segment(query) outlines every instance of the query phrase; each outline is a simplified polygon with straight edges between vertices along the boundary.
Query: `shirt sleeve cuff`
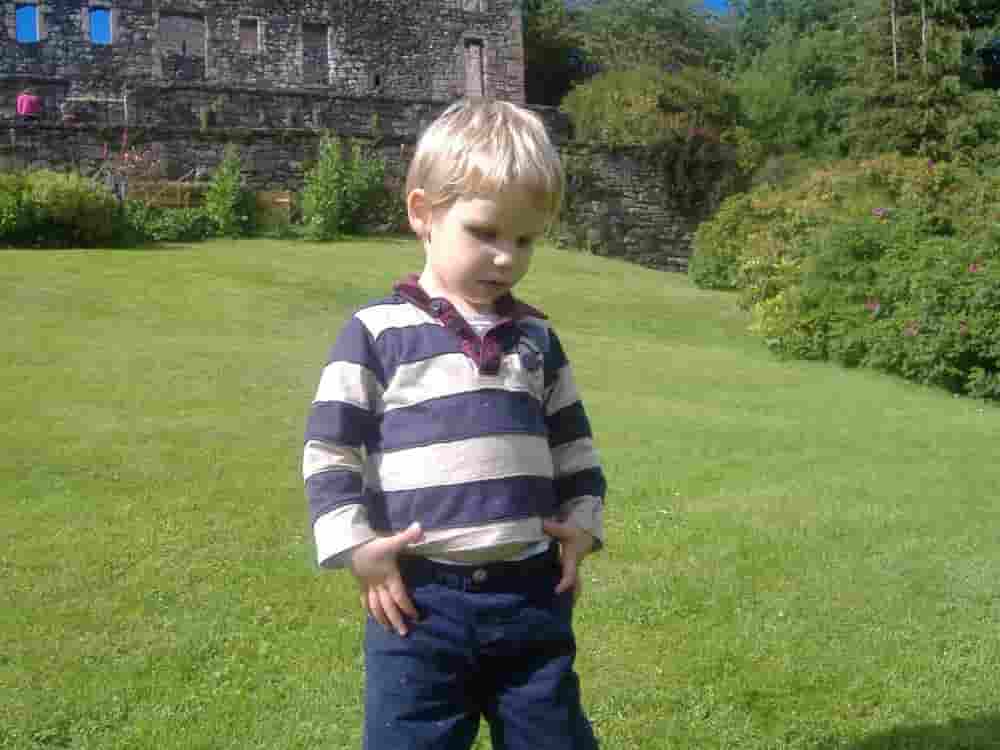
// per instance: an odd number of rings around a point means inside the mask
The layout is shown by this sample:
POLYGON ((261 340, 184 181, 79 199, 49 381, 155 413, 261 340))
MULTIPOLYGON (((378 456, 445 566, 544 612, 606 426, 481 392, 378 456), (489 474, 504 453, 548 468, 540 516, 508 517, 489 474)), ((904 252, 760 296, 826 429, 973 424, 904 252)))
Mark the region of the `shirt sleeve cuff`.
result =
POLYGON ((377 536, 369 524, 365 507, 359 504, 353 504, 340 507, 318 518, 313 526, 318 564, 325 569, 334 569, 344 567, 349 563, 349 553, 355 548, 373 539, 377 536))
POLYGON ((559 509, 557 517, 560 521, 574 523, 592 535, 596 541, 592 553, 604 547, 603 508, 603 500, 595 496, 581 496, 565 502, 559 509))

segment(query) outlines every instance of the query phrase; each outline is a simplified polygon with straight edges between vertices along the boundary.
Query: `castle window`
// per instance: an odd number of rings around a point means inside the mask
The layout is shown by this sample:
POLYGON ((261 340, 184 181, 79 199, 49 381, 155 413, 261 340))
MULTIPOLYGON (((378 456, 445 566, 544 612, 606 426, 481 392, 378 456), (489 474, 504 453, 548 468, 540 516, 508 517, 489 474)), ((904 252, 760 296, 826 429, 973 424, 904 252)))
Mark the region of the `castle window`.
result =
POLYGON ((256 54, 260 51, 260 24, 259 19, 253 18, 241 18, 239 21, 239 29, 240 51, 245 53, 256 54))
POLYGON ((161 13, 159 20, 158 43, 164 77, 176 80, 204 80, 208 45, 204 17, 161 13))
POLYGON ((465 43, 464 57, 465 77, 465 95, 470 96, 483 96, 485 87, 484 83, 483 40, 467 39, 465 43))
POLYGON ((303 62, 303 82, 307 84, 329 84, 329 56, 328 27, 324 24, 313 24, 303 23, 302 28, 303 62))
POLYGON ((113 39, 112 26, 112 9, 108 7, 98 6, 93 6, 88 8, 88 17, 90 41, 94 44, 105 45, 110 45, 113 39))
POLYGON ((16 24, 16 40, 20 43, 32 43, 40 41, 41 35, 39 10, 37 4, 15 4, 16 24))

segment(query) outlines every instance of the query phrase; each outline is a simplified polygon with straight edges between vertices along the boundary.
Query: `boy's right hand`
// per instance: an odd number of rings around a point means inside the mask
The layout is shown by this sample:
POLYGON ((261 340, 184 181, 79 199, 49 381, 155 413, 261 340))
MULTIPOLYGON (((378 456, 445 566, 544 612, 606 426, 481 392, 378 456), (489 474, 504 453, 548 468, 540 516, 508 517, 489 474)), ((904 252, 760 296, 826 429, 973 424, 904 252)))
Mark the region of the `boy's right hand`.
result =
POLYGON ((360 586, 362 607, 377 621, 388 629, 394 629, 402 636, 406 636, 408 631, 405 618, 418 619, 418 614, 409 596, 399 570, 397 559, 404 549, 411 544, 418 542, 423 538, 423 532, 419 524, 415 523, 405 530, 392 536, 375 538, 352 551, 350 567, 360 586))

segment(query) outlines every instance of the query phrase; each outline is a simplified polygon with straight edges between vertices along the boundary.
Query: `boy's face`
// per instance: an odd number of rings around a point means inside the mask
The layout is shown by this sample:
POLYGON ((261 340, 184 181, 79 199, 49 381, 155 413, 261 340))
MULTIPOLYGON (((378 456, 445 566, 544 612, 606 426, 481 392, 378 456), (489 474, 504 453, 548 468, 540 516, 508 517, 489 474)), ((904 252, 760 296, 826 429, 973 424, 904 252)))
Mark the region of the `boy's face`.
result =
POLYGON ((529 269, 534 243, 543 233, 549 218, 548 214, 531 195, 523 192, 509 191, 493 196, 459 198, 449 206, 432 208, 422 190, 410 192, 407 201, 411 224, 424 243, 427 260, 419 281, 429 295, 444 297, 464 314, 493 312, 495 301, 512 290, 529 269))

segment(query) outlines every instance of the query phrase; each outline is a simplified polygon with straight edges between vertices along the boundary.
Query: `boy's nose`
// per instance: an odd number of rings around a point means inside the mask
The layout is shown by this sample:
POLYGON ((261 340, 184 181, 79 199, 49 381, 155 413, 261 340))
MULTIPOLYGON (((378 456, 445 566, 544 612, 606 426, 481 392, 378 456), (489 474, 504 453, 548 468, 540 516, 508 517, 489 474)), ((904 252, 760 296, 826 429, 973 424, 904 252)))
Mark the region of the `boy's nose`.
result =
POLYGON ((498 266, 508 266, 513 264, 514 258, 513 253, 503 248, 498 248, 494 255, 494 264, 498 266))

